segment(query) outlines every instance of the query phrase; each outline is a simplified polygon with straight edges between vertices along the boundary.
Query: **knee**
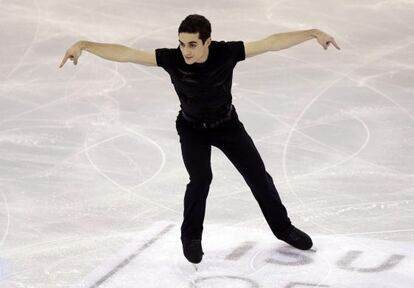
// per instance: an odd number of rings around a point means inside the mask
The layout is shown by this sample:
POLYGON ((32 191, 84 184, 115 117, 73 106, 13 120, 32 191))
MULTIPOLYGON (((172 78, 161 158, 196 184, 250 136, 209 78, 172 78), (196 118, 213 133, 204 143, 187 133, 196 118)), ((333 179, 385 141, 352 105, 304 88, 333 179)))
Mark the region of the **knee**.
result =
POLYGON ((212 181, 213 177, 212 173, 211 172, 200 175, 190 177, 190 181, 189 185, 191 185, 199 188, 204 187, 209 187, 212 181))
POLYGON ((211 175, 206 175, 203 177, 191 177, 189 182, 187 186, 185 197, 185 201, 197 201, 201 199, 205 199, 207 196, 209 192, 210 185, 212 181, 212 175, 210 174, 211 175))

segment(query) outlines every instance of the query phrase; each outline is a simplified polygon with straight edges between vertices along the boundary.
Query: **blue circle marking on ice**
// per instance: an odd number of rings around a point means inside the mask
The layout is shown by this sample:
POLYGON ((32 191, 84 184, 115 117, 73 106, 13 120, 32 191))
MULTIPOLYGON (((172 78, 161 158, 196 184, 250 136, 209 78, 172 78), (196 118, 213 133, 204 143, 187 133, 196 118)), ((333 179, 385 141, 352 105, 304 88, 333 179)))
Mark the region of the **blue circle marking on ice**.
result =
POLYGON ((3 258, 0 258, 0 282, 4 280, 8 277, 9 273, 9 261, 3 258))

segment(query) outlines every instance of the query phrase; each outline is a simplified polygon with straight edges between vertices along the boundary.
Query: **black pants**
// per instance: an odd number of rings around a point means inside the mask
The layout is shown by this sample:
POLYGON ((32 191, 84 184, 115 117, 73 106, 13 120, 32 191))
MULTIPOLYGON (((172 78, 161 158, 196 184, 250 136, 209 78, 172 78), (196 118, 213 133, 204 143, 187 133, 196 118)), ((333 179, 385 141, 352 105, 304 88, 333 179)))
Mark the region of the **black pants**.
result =
POLYGON ((186 121, 181 114, 177 117, 176 126, 179 135, 184 163, 189 175, 190 181, 187 186, 184 201, 184 218, 181 229, 181 237, 188 239, 201 239, 202 235, 206 204, 209 187, 213 177, 211 167, 211 145, 219 148, 227 157, 241 174, 250 188, 261 209, 264 216, 273 233, 277 236, 291 225, 287 212, 279 197, 271 176, 266 172, 264 164, 251 138, 247 133, 243 125, 239 120, 235 109, 233 109, 231 119, 213 128, 204 128, 200 125, 186 121))

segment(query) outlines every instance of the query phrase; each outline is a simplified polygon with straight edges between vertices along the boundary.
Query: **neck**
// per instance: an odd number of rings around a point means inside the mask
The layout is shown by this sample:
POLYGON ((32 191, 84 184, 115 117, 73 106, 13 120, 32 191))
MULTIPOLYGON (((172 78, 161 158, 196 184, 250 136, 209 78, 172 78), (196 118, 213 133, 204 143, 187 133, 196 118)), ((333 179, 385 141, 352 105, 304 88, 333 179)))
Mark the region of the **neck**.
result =
POLYGON ((199 59, 196 63, 203 63, 207 61, 209 54, 209 50, 208 48, 204 56, 199 59))

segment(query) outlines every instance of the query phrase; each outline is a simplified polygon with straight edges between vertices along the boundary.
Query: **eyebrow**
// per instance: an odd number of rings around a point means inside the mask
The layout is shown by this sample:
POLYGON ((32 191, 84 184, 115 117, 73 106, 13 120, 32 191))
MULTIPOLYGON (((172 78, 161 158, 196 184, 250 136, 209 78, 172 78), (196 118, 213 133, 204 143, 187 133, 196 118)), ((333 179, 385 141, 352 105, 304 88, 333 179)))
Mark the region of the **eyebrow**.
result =
MULTIPOLYGON (((197 42, 195 41, 192 41, 188 42, 188 44, 197 44, 197 42)), ((182 44, 186 44, 184 43, 180 40, 178 41, 182 44)))

